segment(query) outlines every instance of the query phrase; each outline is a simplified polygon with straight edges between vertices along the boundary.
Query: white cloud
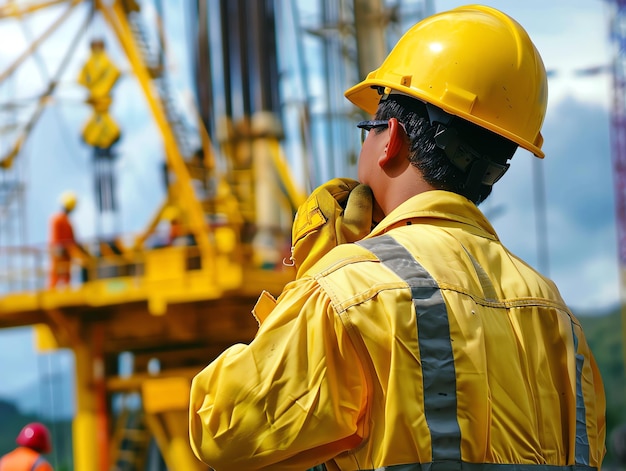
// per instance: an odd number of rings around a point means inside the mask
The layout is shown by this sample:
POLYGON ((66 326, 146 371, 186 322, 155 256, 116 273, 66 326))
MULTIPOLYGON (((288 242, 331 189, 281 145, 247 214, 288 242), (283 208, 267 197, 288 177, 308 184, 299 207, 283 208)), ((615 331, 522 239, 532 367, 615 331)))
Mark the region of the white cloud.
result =
POLYGON ((512 160, 511 169, 494 188, 494 193, 485 203, 484 212, 501 205, 505 209, 493 222, 502 240, 510 250, 537 268, 544 266, 538 259, 539 245, 547 249, 549 274, 561 290, 565 300, 574 308, 595 309, 602 312, 608 306, 616 306, 619 300, 618 266, 612 167, 608 131, 608 111, 598 104, 591 104, 570 96, 552 108, 546 120, 544 131, 546 159, 540 162, 527 152, 519 151, 512 160), (536 166, 543 168, 545 199, 545 213, 535 204, 537 191, 536 166), (545 216, 548 240, 537 239, 537 220, 545 216))
MULTIPOLYGON (((541 54, 547 69, 556 73, 549 80, 549 105, 543 132, 546 158, 542 163, 545 182, 548 241, 538 241, 536 231, 538 214, 535 199, 534 163, 531 154, 518 150, 509 172, 495 188, 494 193, 483 209, 494 207, 506 208, 494 221, 494 225, 509 248, 536 267, 541 265, 538 260, 539 244, 547 244, 550 274, 560 288, 566 301, 576 308, 601 308, 618 304, 619 289, 612 165, 609 135, 609 112, 611 100, 611 80, 608 74, 581 76, 576 74, 577 70, 610 64, 612 59, 609 38, 609 13, 604 2, 591 2, 587 0, 573 0, 512 2, 504 0, 494 0, 485 2, 509 14, 525 27, 541 54)), ((441 0, 436 3, 439 11, 462 5, 462 2, 441 0)))
MULTIPOLYGON (((607 74, 584 78, 574 73, 581 69, 610 64, 612 57, 609 30, 609 11, 605 2, 589 0, 527 0, 513 2, 509 0, 490 0, 480 3, 497 8, 510 15, 526 29, 541 55, 547 70, 556 73, 550 84, 549 99, 551 103, 558 103, 566 94, 574 94, 578 99, 599 102, 608 107, 610 100, 610 82, 607 74)), ((437 11, 444 11, 467 3, 457 0, 437 0, 437 11)))

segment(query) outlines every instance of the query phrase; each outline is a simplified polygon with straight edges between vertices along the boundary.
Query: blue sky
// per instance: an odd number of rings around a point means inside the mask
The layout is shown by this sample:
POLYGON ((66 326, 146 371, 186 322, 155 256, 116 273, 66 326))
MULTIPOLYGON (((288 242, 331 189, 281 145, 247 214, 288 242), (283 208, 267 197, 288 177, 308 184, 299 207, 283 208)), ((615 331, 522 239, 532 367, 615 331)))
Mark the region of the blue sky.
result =
MULTIPOLYGON (((612 167, 609 128, 609 112, 611 99, 610 78, 607 74, 581 78, 575 74, 577 70, 610 63, 612 50, 609 41, 609 9, 605 2, 589 0, 543 2, 535 1, 516 2, 494 1, 486 3, 507 12, 525 26, 541 54, 547 69, 556 72, 549 82, 549 106, 543 130, 546 159, 542 161, 546 200, 547 241, 543 241, 548 253, 547 274, 555 280, 567 302, 574 308, 587 311, 618 304, 619 284, 612 167)), ((492 220, 501 238, 512 251, 539 269, 547 265, 538 260, 538 241, 535 230, 538 215, 534 202, 536 161, 526 152, 518 151, 507 174, 494 188, 494 192, 488 203, 504 210, 492 220)), ((438 1, 438 7, 445 8, 461 4, 453 1, 438 1)), ((484 204, 486 213, 490 205, 484 204)))
MULTIPOLYGON (((543 131, 546 159, 538 163, 527 151, 518 151, 508 172, 496 186, 492 195, 480 208, 490 216, 503 242, 516 254, 554 279, 566 300, 574 309, 601 312, 618 304, 619 288, 613 184, 609 137, 610 80, 608 76, 578 77, 573 73, 578 69, 610 63, 611 50, 608 40, 608 7, 602 0, 529 0, 519 1, 501 0, 483 2, 510 14, 526 28, 543 57, 547 68, 556 72, 549 85, 549 107, 543 131), (547 240, 539 240, 536 234, 538 213, 534 201, 537 165, 541 165, 545 183, 547 240), (540 247, 548 251, 547 263, 538 259, 540 247)), ((57 195, 71 187, 82 196, 74 218, 77 231, 81 237, 94 236, 95 219, 89 150, 76 138, 90 111, 80 103, 85 91, 72 83, 86 55, 84 50, 70 66, 66 81, 58 88, 61 99, 45 113, 24 149, 24 171, 27 175, 26 223, 29 243, 39 245, 45 244, 48 218, 57 207, 57 195)), ((115 90, 115 101, 111 111, 125 131, 118 162, 119 196, 125 207, 118 220, 108 222, 110 226, 131 233, 142 229, 162 196, 159 168, 161 158, 160 141, 142 100, 137 83, 124 75, 115 90)), ((18 331, 0 331, 0 397, 17 394, 50 367, 33 353, 31 331, 22 329, 18 331)), ((0 24, 0 73, 23 47, 23 31, 0 24)), ((179 99, 190 95, 184 75, 189 65, 181 54, 172 56, 173 71, 179 76, 179 99)), ((183 11, 169 8, 168 23, 183 35, 183 11)), ((57 58, 67 38, 62 36, 51 40, 46 53, 57 58)), ((36 86, 37 70, 33 64, 18 81, 36 86)), ((434 1, 437 12, 467 3, 449 0, 434 1)), ((72 363, 63 353, 51 363, 61 367, 72 363)), ((0 88, 0 103, 12 92, 0 88)), ((118 56, 118 65, 124 72, 129 66, 118 56)), ((106 33, 104 26, 96 24, 91 31, 106 33)), ((41 25, 36 20, 30 25, 33 31, 41 30, 41 25)))

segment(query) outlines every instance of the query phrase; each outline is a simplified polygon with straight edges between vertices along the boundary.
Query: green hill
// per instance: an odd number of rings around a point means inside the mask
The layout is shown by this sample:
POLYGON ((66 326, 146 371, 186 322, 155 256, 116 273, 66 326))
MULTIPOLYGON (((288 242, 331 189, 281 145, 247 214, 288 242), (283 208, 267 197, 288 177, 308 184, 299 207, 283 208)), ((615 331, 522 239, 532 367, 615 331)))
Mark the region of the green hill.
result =
POLYGON ((611 434, 616 427, 626 423, 626 375, 624 365, 624 342, 621 315, 619 307, 609 313, 602 315, 590 315, 582 313, 576 314, 582 325, 589 345, 595 357, 603 379, 607 402, 607 457, 605 461, 606 465, 614 464, 614 458, 610 443, 611 434))

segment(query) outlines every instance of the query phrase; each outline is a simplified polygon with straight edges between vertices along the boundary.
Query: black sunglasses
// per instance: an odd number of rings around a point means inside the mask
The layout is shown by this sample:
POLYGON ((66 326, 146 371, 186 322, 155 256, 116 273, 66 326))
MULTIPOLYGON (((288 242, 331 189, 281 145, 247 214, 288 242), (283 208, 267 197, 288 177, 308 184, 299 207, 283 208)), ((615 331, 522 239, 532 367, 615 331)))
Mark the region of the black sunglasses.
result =
POLYGON ((369 120, 365 121, 358 122, 356 126, 361 129, 361 143, 363 143, 367 136, 368 132, 372 129, 377 128, 388 127, 388 120, 369 120))

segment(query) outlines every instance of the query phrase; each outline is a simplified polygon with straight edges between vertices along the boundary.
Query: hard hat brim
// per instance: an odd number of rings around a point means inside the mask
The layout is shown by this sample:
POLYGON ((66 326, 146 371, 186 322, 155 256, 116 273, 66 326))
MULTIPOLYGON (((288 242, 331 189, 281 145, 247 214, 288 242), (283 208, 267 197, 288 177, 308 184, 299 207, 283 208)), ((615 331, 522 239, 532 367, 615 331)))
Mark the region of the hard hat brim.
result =
MULTIPOLYGON (((542 145, 544 139, 540 131, 533 144, 525 139, 482 119, 453 107, 448 106, 440 99, 436 99, 423 91, 413 88, 399 89, 397 83, 389 82, 382 80, 372 80, 368 78, 345 91, 344 96, 355 105, 364 111, 372 115, 376 113, 381 97, 377 89, 382 88, 399 91, 416 99, 433 104, 439 107, 448 113, 464 119, 477 125, 485 128, 514 142, 537 157, 543 159, 545 155, 540 146, 542 145)), ((374 70, 371 75, 376 74, 374 70)))

